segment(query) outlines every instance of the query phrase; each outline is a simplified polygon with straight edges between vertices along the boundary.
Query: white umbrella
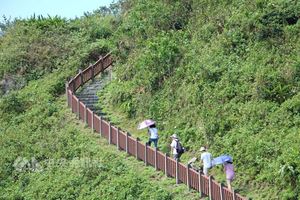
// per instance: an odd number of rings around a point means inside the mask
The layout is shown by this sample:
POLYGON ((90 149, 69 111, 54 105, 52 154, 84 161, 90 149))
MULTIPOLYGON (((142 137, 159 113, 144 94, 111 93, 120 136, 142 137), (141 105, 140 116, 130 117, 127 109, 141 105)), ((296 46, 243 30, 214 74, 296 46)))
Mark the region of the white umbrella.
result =
POLYGON ((146 120, 142 121, 144 122, 139 123, 138 127, 139 131, 141 129, 143 129, 150 126, 155 124, 155 121, 148 119, 146 120))

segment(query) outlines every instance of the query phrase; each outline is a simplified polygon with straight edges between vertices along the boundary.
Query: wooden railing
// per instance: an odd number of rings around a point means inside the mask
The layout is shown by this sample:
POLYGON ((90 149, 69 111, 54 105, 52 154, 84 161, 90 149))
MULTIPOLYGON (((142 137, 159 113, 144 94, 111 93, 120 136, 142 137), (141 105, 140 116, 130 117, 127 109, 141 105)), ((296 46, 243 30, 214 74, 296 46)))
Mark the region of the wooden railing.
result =
POLYGON ((243 197, 214 180, 212 176, 206 176, 202 173, 198 172, 186 165, 177 161, 156 149, 146 145, 137 139, 131 136, 126 132, 113 125, 108 121, 104 120, 102 117, 97 115, 75 96, 75 91, 88 81, 92 79, 101 72, 102 72, 107 68, 112 65, 112 58, 111 54, 107 54, 105 57, 101 58, 94 64, 79 73, 72 79, 66 83, 66 93, 68 106, 71 107, 73 113, 77 114, 78 118, 87 124, 91 128, 93 132, 95 131, 108 140, 109 144, 113 144, 117 146, 118 150, 126 151, 130 155, 134 156, 139 160, 143 161, 147 165, 151 165, 157 170, 164 172, 166 176, 172 177, 176 178, 176 183, 183 183, 187 185, 189 189, 193 189, 199 192, 200 197, 207 196, 213 200, 244 200, 248 198, 243 197))

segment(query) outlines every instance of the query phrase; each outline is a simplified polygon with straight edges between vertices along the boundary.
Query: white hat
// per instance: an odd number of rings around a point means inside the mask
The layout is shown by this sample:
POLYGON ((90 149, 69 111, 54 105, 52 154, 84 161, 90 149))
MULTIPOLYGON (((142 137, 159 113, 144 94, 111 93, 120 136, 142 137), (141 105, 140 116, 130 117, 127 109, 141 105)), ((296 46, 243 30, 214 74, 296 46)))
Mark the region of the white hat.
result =
POLYGON ((178 139, 177 135, 175 134, 174 133, 173 135, 169 137, 173 138, 178 139))
POLYGON ((206 148, 205 147, 201 147, 200 149, 201 153, 202 151, 206 151, 206 148))

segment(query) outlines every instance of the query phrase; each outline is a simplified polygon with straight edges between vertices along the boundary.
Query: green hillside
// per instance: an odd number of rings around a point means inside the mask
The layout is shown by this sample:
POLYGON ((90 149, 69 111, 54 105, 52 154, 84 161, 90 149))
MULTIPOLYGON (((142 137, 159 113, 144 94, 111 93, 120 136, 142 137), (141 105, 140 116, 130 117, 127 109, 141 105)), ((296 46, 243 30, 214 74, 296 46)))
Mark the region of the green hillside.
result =
MULTIPOLYGON (((178 134, 188 151, 183 157, 184 161, 198 155, 200 146, 207 145, 214 156, 226 153, 233 156, 237 174, 233 186, 239 192, 254 199, 299 199, 300 181, 298 177, 300 172, 299 152, 300 108, 300 3, 296 1, 263 0, 249 1, 221 1, 169 0, 157 1, 125 0, 112 5, 109 9, 99 9, 73 20, 36 16, 1 23, 0 50, 0 138, 0 199, 187 199, 195 199, 197 195, 186 191, 184 186, 174 186, 174 180, 163 178, 163 175, 147 168, 109 147, 84 127, 66 107, 64 92, 65 81, 81 69, 96 61, 100 55, 113 51, 115 61, 112 81, 103 91, 99 91, 100 105, 107 111, 107 116, 121 127, 146 140, 146 132, 136 130, 137 123, 146 118, 152 118, 157 121, 160 132, 159 149, 168 153, 169 136, 174 133, 178 134), (32 164, 22 165, 20 158, 26 158, 32 164), (81 164, 92 161, 91 165, 81 164), (17 169, 20 163, 23 170, 17 169)), ((221 168, 215 168, 212 172, 218 181, 224 181, 224 176, 221 168)))
POLYGON ((193 192, 189 192, 184 185, 177 186, 174 180, 163 175, 150 168, 112 147, 105 141, 85 127, 83 123, 79 122, 67 107, 64 86, 66 80, 75 74, 79 68, 84 68, 97 59, 99 55, 105 55, 111 47, 109 39, 112 35, 115 17, 110 15, 104 15, 100 10, 72 21, 59 18, 44 18, 40 16, 24 20, 14 20, 10 25, 5 27, 4 35, 0 38, 1 65, 1 79, 6 80, 9 84, 2 82, 2 91, 0 105, 0 199, 135 199, 182 199, 186 197, 197 200, 198 194, 193 192))
MULTIPOLYGON (((185 160, 199 154, 200 145, 208 145, 214 157, 225 153, 233 155, 237 173, 234 185, 239 191, 257 199, 299 199, 299 180, 300 164, 299 160, 300 106, 300 5, 299 1, 178 1, 135 1, 126 3, 121 25, 115 34, 119 42, 115 55, 119 58, 115 66, 114 81, 100 95, 106 106, 114 105, 106 112, 119 114, 130 120, 126 124, 116 119, 123 127, 130 123, 133 130, 138 122, 145 118, 152 118, 156 120, 161 131, 160 147, 167 152, 169 136, 176 132, 189 149, 190 154, 186 155, 185 160)), ((212 172, 222 180, 221 168, 212 172)), ((143 133, 135 131, 135 135, 147 135, 143 133)))

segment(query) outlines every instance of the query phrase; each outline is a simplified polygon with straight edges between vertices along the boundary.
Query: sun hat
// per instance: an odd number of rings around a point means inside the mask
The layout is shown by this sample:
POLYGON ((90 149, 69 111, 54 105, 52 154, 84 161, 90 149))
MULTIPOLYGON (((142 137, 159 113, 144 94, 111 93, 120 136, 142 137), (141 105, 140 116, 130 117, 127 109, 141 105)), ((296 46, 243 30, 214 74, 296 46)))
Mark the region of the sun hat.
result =
POLYGON ((201 153, 202 151, 206 151, 206 148, 205 147, 201 147, 200 149, 201 153))
POLYGON ((178 139, 177 135, 175 134, 174 134, 169 137, 173 138, 178 139))

